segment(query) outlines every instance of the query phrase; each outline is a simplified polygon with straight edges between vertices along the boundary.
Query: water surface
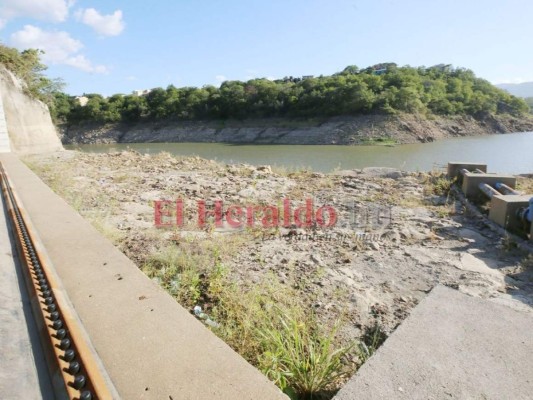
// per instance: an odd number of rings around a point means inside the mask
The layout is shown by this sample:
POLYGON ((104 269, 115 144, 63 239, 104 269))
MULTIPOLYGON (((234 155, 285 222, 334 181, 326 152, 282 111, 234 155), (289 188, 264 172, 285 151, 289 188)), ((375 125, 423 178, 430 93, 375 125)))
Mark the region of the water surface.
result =
POLYGON ((67 148, 90 152, 109 152, 129 149, 152 154, 164 151, 177 155, 188 156, 193 155, 226 163, 246 163, 256 165, 266 164, 285 167, 289 169, 310 168, 316 171, 329 172, 335 169, 352 169, 373 166, 392 167, 410 171, 425 171, 443 167, 450 161, 462 161, 487 163, 489 171, 514 174, 523 173, 533 173, 533 132, 519 133, 448 139, 431 143, 400 145, 394 147, 380 146, 303 145, 240 145, 213 143, 147 143, 125 144, 67 146, 67 148))

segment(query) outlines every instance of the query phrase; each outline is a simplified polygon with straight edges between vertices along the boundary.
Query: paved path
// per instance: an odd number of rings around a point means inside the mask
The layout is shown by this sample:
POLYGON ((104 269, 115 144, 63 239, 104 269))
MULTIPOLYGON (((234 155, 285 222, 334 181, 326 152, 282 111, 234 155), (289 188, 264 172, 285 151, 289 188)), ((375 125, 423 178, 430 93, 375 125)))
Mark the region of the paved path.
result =
POLYGON ((41 349, 24 283, 24 279, 19 268, 17 258, 13 256, 16 252, 11 239, 5 216, 6 216, 3 199, 0 199, 0 398, 14 400, 53 399, 52 392, 46 367, 41 349))
POLYGON ((479 400, 500 399, 524 400, 533 398, 533 315, 515 310, 486 300, 470 297, 459 292, 442 286, 437 286, 413 311, 377 352, 358 372, 336 396, 334 400, 399 399, 468 399, 479 400))

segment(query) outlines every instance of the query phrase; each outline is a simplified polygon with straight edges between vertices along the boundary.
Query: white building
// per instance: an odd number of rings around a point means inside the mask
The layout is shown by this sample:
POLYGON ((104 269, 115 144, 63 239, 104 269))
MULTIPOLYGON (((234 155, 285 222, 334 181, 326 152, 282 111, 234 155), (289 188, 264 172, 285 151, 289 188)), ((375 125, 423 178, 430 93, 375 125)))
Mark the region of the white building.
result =
POLYGON ((143 90, 136 90, 132 91, 132 94, 136 96, 142 96, 146 95, 151 92, 151 89, 145 89, 143 90))

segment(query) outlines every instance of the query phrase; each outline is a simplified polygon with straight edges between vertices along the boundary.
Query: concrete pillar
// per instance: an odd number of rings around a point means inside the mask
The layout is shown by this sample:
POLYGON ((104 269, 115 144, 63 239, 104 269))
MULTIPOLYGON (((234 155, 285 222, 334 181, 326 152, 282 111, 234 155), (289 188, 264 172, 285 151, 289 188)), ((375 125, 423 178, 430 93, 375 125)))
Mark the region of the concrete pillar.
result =
POLYGON ((503 183, 510 187, 514 189, 516 186, 516 177, 508 175, 489 174, 471 173, 466 173, 463 177, 462 190, 466 197, 472 199, 479 198, 483 198, 484 195, 479 188, 479 183, 485 183, 489 185, 494 187, 495 183, 503 183))
POLYGON ((460 170, 464 168, 470 171, 477 169, 487 173, 487 165, 485 164, 476 163, 458 162, 448 162, 447 176, 452 179, 456 178, 458 175, 460 170))
POLYGON ((10 140, 9 137, 7 127, 2 99, 2 97, 0 94, 0 153, 6 153, 11 152, 10 140))
POLYGON ((511 231, 515 231, 523 230, 523 222, 516 218, 516 213, 519 208, 528 207, 530 199, 533 195, 496 195, 492 197, 489 214, 489 219, 495 222, 506 229, 511 231))

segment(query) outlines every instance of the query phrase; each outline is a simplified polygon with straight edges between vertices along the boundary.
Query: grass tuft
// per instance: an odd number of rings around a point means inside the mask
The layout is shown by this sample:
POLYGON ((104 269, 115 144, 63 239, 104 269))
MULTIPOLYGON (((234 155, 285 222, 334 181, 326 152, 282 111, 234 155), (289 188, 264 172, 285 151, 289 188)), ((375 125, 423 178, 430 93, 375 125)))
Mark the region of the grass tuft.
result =
POLYGON ((335 347, 335 336, 338 326, 325 333, 321 333, 313 316, 307 320, 296 317, 286 310, 277 307, 273 310, 277 318, 267 319, 268 323, 257 329, 258 336, 261 340, 261 353, 259 359, 260 369, 286 393, 300 399, 314 399, 321 398, 326 394, 328 389, 333 387, 337 381, 345 376, 348 372, 344 367, 342 361, 349 353, 354 345, 335 347))

